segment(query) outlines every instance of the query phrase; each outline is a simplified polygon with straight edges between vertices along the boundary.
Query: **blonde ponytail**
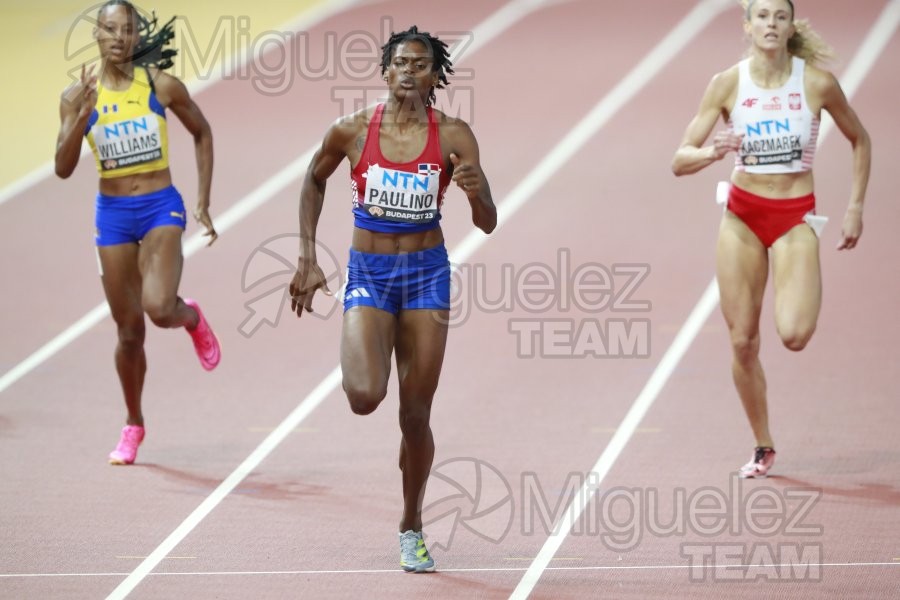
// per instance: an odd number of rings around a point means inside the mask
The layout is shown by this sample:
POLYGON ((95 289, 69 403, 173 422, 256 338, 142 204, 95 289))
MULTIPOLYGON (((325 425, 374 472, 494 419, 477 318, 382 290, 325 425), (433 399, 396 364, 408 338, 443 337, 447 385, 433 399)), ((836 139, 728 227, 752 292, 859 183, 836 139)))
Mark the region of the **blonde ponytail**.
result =
POLYGON ((807 19, 794 20, 796 33, 788 40, 788 51, 793 55, 805 60, 807 63, 815 65, 827 62, 835 58, 834 51, 810 25, 807 19))

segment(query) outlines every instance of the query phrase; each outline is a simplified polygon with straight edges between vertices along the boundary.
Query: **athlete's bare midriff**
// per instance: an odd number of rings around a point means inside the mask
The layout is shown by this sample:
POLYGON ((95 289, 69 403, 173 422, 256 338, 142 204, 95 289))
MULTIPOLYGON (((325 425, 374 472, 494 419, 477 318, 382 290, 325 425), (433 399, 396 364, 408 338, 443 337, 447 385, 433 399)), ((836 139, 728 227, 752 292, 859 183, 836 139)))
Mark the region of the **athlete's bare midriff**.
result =
POLYGON ((740 188, 758 196, 771 199, 786 199, 802 197, 813 193, 814 188, 813 175, 811 171, 782 174, 752 174, 741 171, 734 171, 731 181, 740 188))
POLYGON ((355 227, 353 232, 352 247, 356 251, 375 254, 396 254, 417 252, 429 249, 440 245, 443 241, 442 231, 440 227, 421 232, 407 233, 388 233, 376 232, 355 227))
POLYGON ((141 173, 120 177, 99 179, 99 187, 100 193, 109 196, 135 196, 147 194, 166 188, 172 184, 171 172, 168 167, 153 172, 141 173))

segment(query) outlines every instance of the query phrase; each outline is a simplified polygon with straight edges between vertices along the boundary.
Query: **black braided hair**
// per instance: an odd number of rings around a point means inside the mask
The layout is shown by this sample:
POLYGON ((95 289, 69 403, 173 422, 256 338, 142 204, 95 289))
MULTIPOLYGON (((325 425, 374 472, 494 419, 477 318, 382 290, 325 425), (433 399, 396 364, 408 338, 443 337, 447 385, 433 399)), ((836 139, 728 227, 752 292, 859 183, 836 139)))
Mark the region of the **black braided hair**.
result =
POLYGON ((439 75, 437 84, 430 90, 428 105, 433 104, 436 98, 434 88, 442 89, 449 84, 446 74, 454 74, 446 43, 427 32, 420 32, 417 26, 413 25, 408 30, 395 33, 392 33, 387 43, 382 46, 381 74, 383 75, 389 67, 395 50, 399 44, 411 41, 418 41, 430 48, 433 58, 432 72, 437 72, 439 75))
POLYGON ((123 6, 128 9, 135 21, 138 33, 138 40, 135 46, 132 58, 133 63, 138 66, 153 67, 163 70, 170 68, 173 64, 172 58, 177 54, 178 50, 173 48, 163 48, 170 43, 175 36, 173 24, 176 17, 172 18, 162 26, 158 26, 158 19, 154 10, 148 18, 131 3, 127 0, 110 0, 102 5, 98 13, 98 22, 104 10, 110 6, 123 6))

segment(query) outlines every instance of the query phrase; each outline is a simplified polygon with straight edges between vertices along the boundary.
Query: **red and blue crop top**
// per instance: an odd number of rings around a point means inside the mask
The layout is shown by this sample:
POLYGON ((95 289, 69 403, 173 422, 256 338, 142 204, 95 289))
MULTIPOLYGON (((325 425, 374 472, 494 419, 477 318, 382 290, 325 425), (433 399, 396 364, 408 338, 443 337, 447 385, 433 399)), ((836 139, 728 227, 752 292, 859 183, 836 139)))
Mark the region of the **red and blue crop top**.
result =
POLYGON ((379 104, 372 115, 365 144, 359 160, 351 172, 352 201, 356 227, 376 232, 393 233, 409 233, 425 231, 438 227, 443 198, 450 181, 449 173, 443 168, 443 156, 440 145, 439 132, 433 109, 428 107, 428 138, 424 149, 418 158, 403 164, 387 160, 380 150, 380 128, 385 105, 379 104))

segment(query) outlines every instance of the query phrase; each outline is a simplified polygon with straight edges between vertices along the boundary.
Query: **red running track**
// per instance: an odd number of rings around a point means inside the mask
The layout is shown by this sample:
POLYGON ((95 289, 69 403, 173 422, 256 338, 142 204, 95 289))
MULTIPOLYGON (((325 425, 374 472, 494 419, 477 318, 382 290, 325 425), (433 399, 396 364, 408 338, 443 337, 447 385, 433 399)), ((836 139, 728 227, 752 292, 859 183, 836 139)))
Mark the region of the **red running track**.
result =
MULTIPOLYGON (((726 164, 682 181, 671 177, 668 162, 710 76, 740 58, 739 10, 718 12, 614 112, 575 152, 541 179, 548 153, 695 7, 692 1, 611 3, 580 0, 537 7, 459 60, 473 75, 450 89, 472 88, 472 120, 504 225, 462 262, 460 323, 453 329, 433 416, 438 468, 425 498, 438 574, 410 577, 398 571, 395 529, 400 507, 395 390, 379 411, 364 419, 351 414, 338 388, 327 388, 321 403, 136 583, 130 598, 509 598, 549 540, 543 521, 561 517, 574 492, 606 448, 711 279, 718 212, 711 199, 716 180, 728 177, 726 164), (568 280, 552 289, 549 308, 505 282, 546 268, 557 276, 591 263, 611 270, 620 301, 649 302, 650 310, 582 310, 571 299, 579 290, 568 280), (572 357, 550 334, 551 327, 607 327, 617 319, 649 323, 648 357, 572 357), (543 326, 535 357, 516 331, 543 326), (626 295, 628 267, 648 274, 626 295), (516 213, 505 200, 526 199, 516 213), (498 297, 512 304, 491 310, 498 297)), ((832 217, 822 247, 825 301, 818 331, 808 350, 794 355, 778 346, 767 298, 763 348, 779 455, 775 478, 736 485, 728 475, 746 459, 752 440, 731 384, 726 334, 717 311, 709 318, 609 470, 582 517, 529 588, 532 598, 633 597, 888 597, 900 584, 898 449, 890 432, 898 418, 895 344, 900 326, 890 315, 900 288, 891 231, 900 210, 892 200, 892 157, 899 155, 900 126, 890 109, 900 85, 896 64, 900 42, 895 29, 855 92, 852 102, 873 136, 875 155, 863 243, 852 253, 833 252, 849 188, 850 150, 837 131, 824 138, 816 166, 820 211, 832 217), (706 501, 727 497, 727 531, 703 535, 717 518, 700 516, 706 501), (719 562, 690 568, 705 551, 719 562)), ((337 363, 340 320, 323 297, 316 304, 329 318, 294 320, 286 312, 246 337, 247 302, 289 280, 288 268, 265 250, 293 259, 276 238, 295 233, 300 168, 293 179, 227 232, 214 247, 189 257, 181 290, 200 298, 226 349, 222 367, 209 376, 198 368, 186 335, 153 330, 148 334, 147 437, 135 467, 114 469, 104 463, 122 421, 122 407, 111 359, 115 328, 106 319, 5 389, 0 400, 1 529, 0 598, 104 598, 138 568, 332 372, 337 363)), ((3 206, 3 273, 14 286, 3 296, 1 361, 6 372, 102 301, 90 245, 94 175, 87 161, 71 181, 44 181, 3 206), (35 232, 48 242, 48 251, 31 252, 35 232)), ((317 143, 329 122, 341 114, 331 90, 359 84, 343 77, 317 82, 297 78, 284 95, 263 96, 248 79, 218 82, 196 96, 216 133, 215 215, 220 216, 317 143)), ((361 5, 310 28, 311 65, 322 55, 326 32, 378 31, 383 14, 439 32, 471 31, 505 4, 498 1, 427 7, 402 0, 361 5)), ((798 7, 839 53, 834 70, 841 77, 889 2, 807 2, 798 7)), ((341 262, 350 236, 343 168, 334 177, 318 237, 341 262)), ((446 200, 444 230, 451 250, 471 231, 467 208, 457 193, 446 200)), ((191 148, 186 136, 172 133, 177 185, 192 198, 191 148)))

